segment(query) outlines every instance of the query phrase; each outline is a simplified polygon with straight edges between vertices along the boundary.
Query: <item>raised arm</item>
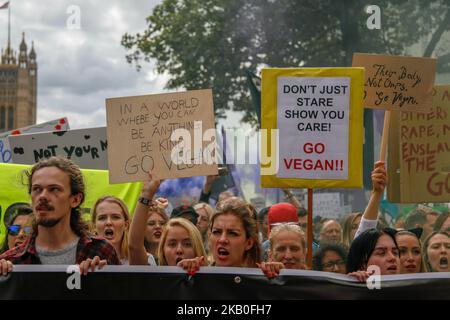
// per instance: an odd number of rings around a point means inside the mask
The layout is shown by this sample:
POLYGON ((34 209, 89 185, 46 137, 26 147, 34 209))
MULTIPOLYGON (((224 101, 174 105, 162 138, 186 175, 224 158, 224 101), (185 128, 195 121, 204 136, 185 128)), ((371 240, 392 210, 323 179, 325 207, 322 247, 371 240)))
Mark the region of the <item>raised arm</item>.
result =
POLYGON ((372 184, 373 185, 371 195, 367 206, 364 212, 358 229, 355 234, 355 238, 364 231, 371 228, 375 228, 377 223, 380 202, 382 198, 383 194, 387 181, 387 176, 384 161, 377 161, 374 166, 374 169, 371 174, 372 184))
POLYGON ((298 199, 290 190, 286 189, 282 189, 285 194, 285 196, 289 201, 289 202, 293 205, 298 209, 298 208, 302 208, 303 206, 302 204, 298 199))
POLYGON ((131 224, 129 236, 129 265, 148 265, 148 255, 144 245, 145 239, 145 234, 147 225, 149 206, 153 206, 156 205, 153 198, 160 185, 160 180, 153 180, 152 175, 149 173, 149 181, 144 182, 140 196, 136 206, 134 216, 131 224))
POLYGON ((209 203, 209 199, 211 194, 211 190, 213 183, 220 177, 217 175, 208 175, 210 176, 206 176, 205 183, 200 196, 199 201, 200 202, 209 203))

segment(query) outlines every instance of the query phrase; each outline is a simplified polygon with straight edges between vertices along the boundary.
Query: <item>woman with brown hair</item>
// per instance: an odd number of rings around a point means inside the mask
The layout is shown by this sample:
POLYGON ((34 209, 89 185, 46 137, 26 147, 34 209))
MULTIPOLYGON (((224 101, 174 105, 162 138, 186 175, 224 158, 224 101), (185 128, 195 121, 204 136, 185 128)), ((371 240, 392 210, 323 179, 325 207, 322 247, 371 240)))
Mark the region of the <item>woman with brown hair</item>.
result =
MULTIPOLYGON (((209 249, 213 262, 212 265, 222 267, 239 267, 258 268, 257 264, 261 262, 261 251, 258 234, 257 221, 254 211, 251 206, 242 199, 235 197, 230 197, 218 203, 216 211, 211 218, 208 237, 209 249)), ((179 265, 185 269, 191 274, 197 271, 204 263, 204 257, 182 260, 179 265)))
POLYGON ((164 228, 168 221, 168 217, 163 208, 164 204, 162 204, 163 201, 168 202, 162 198, 158 198, 157 200, 160 206, 150 207, 148 209, 147 215, 148 217, 146 223, 144 244, 146 249, 147 253, 155 258, 155 263, 157 262, 158 248, 160 244, 164 228))
POLYGON ((31 225, 33 217, 33 211, 30 206, 26 205, 22 205, 17 208, 12 216, 9 221, 5 223, 7 231, 7 236, 4 241, 2 248, 0 250, 0 254, 1 254, 13 248, 22 244, 29 236, 31 232, 31 225))
POLYGON ((130 265, 157 265, 156 257, 163 231, 164 226, 167 222, 167 217, 164 210, 168 204, 167 199, 161 198, 154 200, 153 199, 162 181, 153 179, 152 174, 149 174, 149 179, 144 182, 139 199, 136 206, 134 216, 130 228, 129 243, 130 265))
POLYGON ((401 230, 396 233, 395 236, 399 249, 400 257, 400 274, 413 273, 417 273, 424 272, 424 265, 422 257, 422 247, 420 239, 422 234, 423 228, 414 228, 416 229, 405 230, 401 230))
POLYGON ((257 220, 251 206, 241 199, 237 197, 232 197, 224 200, 218 204, 216 213, 212 216, 210 225, 209 236, 209 248, 215 264, 217 266, 248 267, 253 268, 258 266, 256 264, 260 262, 261 256, 261 252, 258 235, 257 220))
POLYGON ((435 231, 428 236, 424 243, 423 249, 424 253, 423 254, 425 267, 427 272, 450 272, 450 233, 445 231, 441 231, 437 232, 435 231))

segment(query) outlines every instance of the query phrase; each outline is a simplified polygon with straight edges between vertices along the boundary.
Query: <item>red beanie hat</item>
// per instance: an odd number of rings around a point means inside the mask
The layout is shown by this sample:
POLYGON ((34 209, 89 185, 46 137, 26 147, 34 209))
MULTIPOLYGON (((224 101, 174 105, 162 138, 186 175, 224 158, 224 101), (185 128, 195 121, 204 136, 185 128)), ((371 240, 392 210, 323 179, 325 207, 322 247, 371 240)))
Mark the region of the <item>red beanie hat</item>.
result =
POLYGON ((270 235, 271 228, 271 224, 278 223, 290 223, 288 222, 298 223, 298 219, 297 210, 292 204, 288 203, 279 203, 270 207, 268 214, 268 232, 270 235))

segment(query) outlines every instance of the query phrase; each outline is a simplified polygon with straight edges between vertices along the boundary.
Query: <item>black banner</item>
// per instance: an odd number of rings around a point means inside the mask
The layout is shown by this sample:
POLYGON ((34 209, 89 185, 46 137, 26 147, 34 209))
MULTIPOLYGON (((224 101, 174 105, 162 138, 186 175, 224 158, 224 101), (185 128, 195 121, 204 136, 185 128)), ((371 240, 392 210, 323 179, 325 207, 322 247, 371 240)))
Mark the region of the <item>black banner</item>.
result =
POLYGON ((381 277, 381 282, 376 279, 369 284, 359 283, 348 276, 315 271, 283 270, 280 276, 270 281, 257 269, 231 268, 207 267, 191 278, 178 267, 109 266, 83 277, 73 271, 74 266, 24 266, 16 265, 13 272, 6 277, 0 277, 0 299, 125 299, 180 300, 242 300, 315 299, 450 299, 450 273, 429 273, 410 275, 387 276, 381 277))

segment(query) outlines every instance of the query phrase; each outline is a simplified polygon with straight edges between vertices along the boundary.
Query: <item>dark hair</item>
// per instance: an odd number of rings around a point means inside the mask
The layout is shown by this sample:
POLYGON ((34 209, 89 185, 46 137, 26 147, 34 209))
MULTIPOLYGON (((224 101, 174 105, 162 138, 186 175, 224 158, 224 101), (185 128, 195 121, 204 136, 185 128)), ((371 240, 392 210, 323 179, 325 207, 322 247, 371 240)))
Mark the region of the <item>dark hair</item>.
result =
MULTIPOLYGON (((31 194, 32 180, 33 176, 38 170, 49 167, 55 167, 66 173, 70 180, 70 185, 71 195, 75 196, 81 193, 82 197, 80 203, 77 207, 71 209, 70 224, 72 230, 79 236, 80 236, 88 230, 88 225, 82 220, 80 208, 85 198, 85 185, 83 176, 79 167, 75 163, 68 159, 57 156, 42 160, 33 166, 30 170, 24 172, 26 176, 29 195, 31 194)), ((37 227, 36 223, 33 223, 33 230, 36 235, 37 233, 37 227)))
POLYGON ((7 221, 5 221, 5 226, 8 227, 14 224, 14 220, 15 221, 17 217, 22 216, 27 216, 33 213, 33 211, 30 205, 21 205, 15 208, 15 212, 11 215, 9 220, 7 221))
MULTIPOLYGON (((441 214, 440 215, 437 219, 434 225, 434 227, 433 231, 440 231, 443 225, 450 216, 450 212, 445 212, 441 214)), ((442 230, 442 231, 446 231, 447 230, 442 230)))
POLYGON ((347 259, 347 272, 351 273, 357 271, 366 270, 368 261, 374 250, 377 242, 379 238, 383 235, 387 235, 391 237, 397 249, 399 248, 395 239, 395 235, 397 232, 395 229, 387 228, 380 230, 374 228, 363 231, 359 236, 354 239, 350 247, 347 259))
POLYGON ((303 207, 299 207, 297 210, 298 217, 303 217, 307 215, 308 213, 308 211, 303 207))
POLYGON ((269 206, 267 207, 266 207, 260 210, 258 214, 258 221, 262 223, 264 219, 265 216, 267 216, 270 208, 270 206, 269 206))
MULTIPOLYGON (((18 216, 27 216, 32 215, 33 211, 29 205, 21 205, 16 207, 14 213, 10 215, 8 221, 5 221, 5 227, 9 227, 14 224, 14 222, 18 216)), ((6 236, 0 250, 0 254, 1 254, 13 248, 9 248, 8 243, 8 236, 6 236)))
POLYGON ((322 261, 325 255, 328 251, 332 251, 339 255, 341 259, 347 262, 347 254, 346 250, 342 245, 336 244, 327 244, 325 245, 320 247, 320 249, 314 254, 313 259, 313 270, 322 271, 323 271, 323 265, 322 261))
POLYGON ((30 203, 24 202, 16 202, 8 207, 5 211, 4 218, 4 222, 5 226, 11 225, 11 223, 16 217, 19 208, 23 208, 21 210, 24 208, 31 208, 31 207, 30 203))
MULTIPOLYGON (((406 230, 398 230, 395 236, 397 238, 396 239, 400 236, 404 235, 411 236, 417 239, 420 248, 421 254, 421 264, 419 272, 425 272, 425 265, 423 257, 423 250, 421 238, 423 232, 423 228, 419 227, 417 228, 406 230)), ((401 252, 400 249, 399 252, 401 252)))
POLYGON ((426 223, 427 219, 427 214, 424 210, 420 209, 415 209, 409 213, 405 221, 405 224, 404 228, 406 229, 410 229, 414 228, 418 225, 422 226, 426 223))

